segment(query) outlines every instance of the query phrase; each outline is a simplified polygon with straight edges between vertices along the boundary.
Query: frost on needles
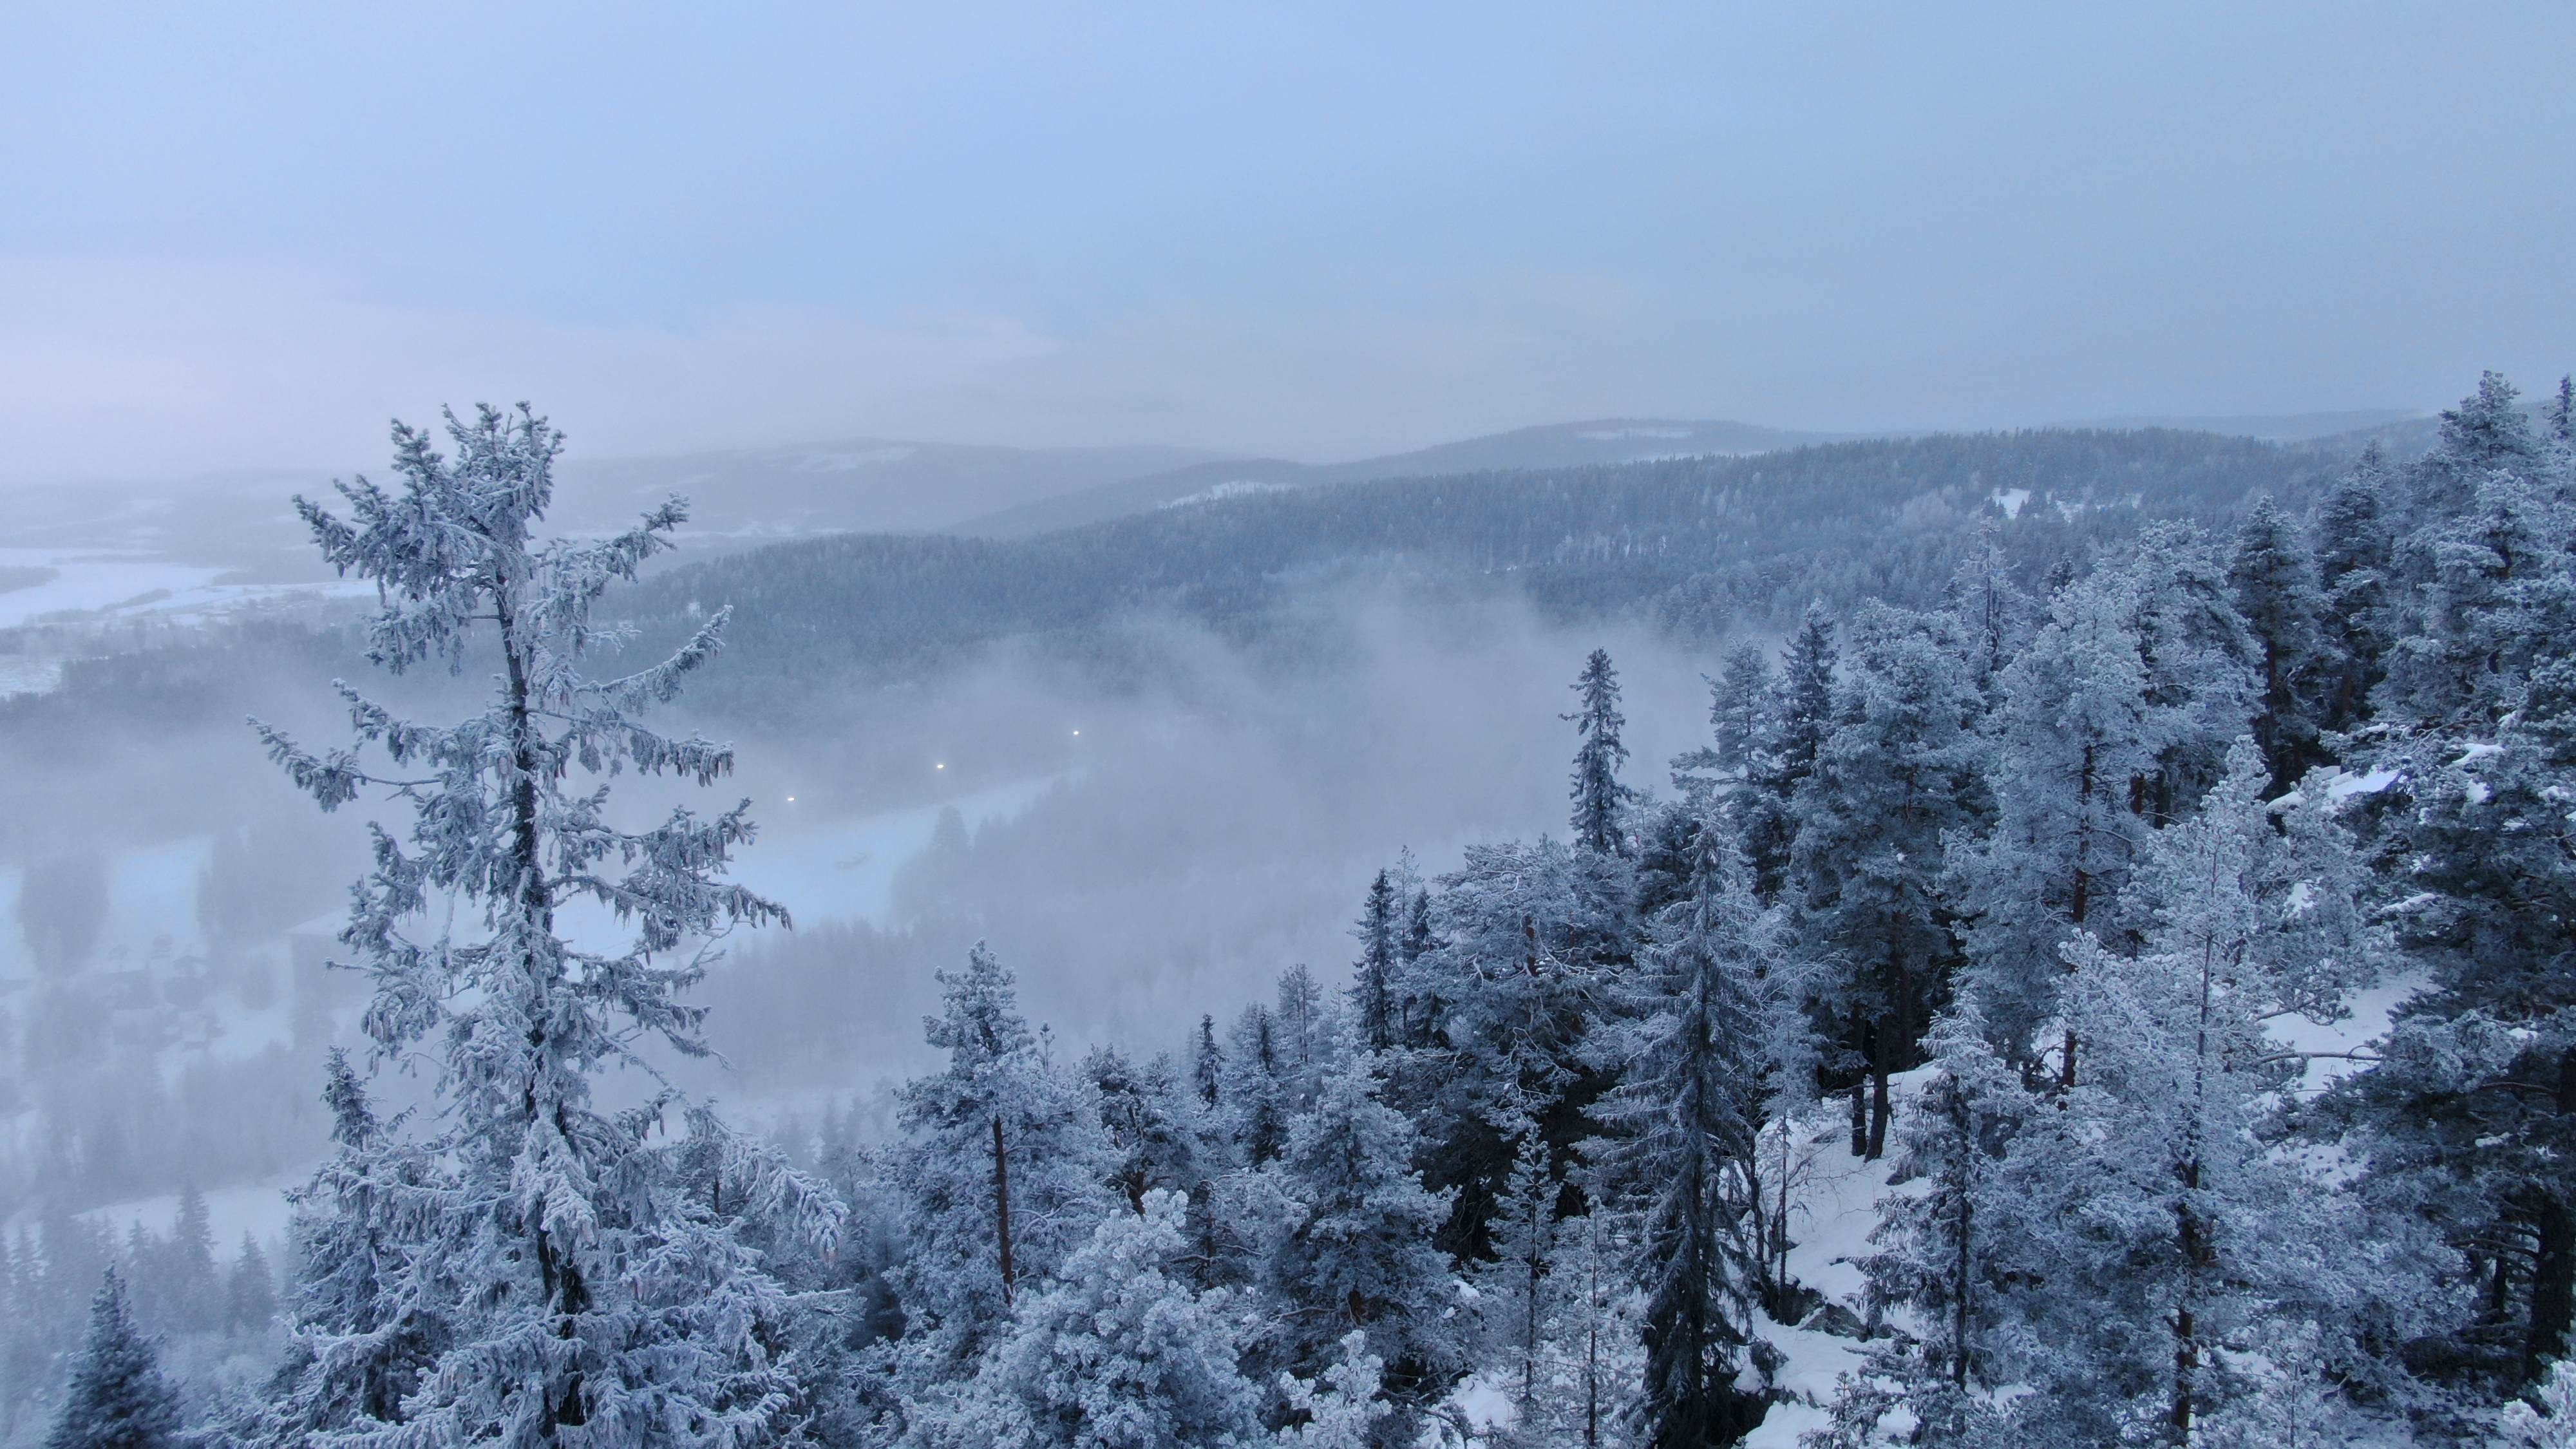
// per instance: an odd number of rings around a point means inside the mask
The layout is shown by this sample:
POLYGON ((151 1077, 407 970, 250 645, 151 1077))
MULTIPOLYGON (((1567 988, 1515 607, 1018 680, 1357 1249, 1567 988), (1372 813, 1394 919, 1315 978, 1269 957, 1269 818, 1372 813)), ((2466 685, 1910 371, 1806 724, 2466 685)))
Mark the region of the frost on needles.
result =
POLYGON ((375 988, 364 1022, 380 1059, 429 1045, 440 1103, 432 1120, 374 1123, 348 1074, 338 1074, 341 1155, 301 1198, 310 1242, 362 1237, 366 1252, 343 1259, 336 1291, 304 1296, 294 1320, 295 1352, 265 1411, 277 1443, 729 1445, 766 1441, 803 1412, 797 1305, 746 1240, 745 1208, 814 1243, 838 1231, 838 1202, 775 1169, 758 1201, 717 1210, 677 1170, 677 1149, 647 1140, 674 1103, 670 1092, 614 1115, 592 1105, 593 1077, 611 1066, 642 1067, 646 1042, 703 1055, 702 1010, 679 999, 704 973, 711 943, 737 925, 785 921, 783 909, 724 878, 729 852, 753 836, 747 801, 710 818, 680 808, 641 832, 611 824, 606 778, 626 769, 711 784, 732 770, 727 746, 653 733, 634 716, 669 698, 721 645, 721 611, 671 656, 629 674, 592 675, 628 638, 591 617, 602 591, 664 548, 684 513, 676 499, 604 542, 536 542, 562 437, 525 407, 447 420, 452 457, 435 452, 428 432, 396 425, 395 485, 342 484, 346 518, 300 498, 297 506, 332 566, 378 585, 369 658, 389 672, 491 659, 498 668, 487 705, 450 725, 410 721, 343 682, 356 742, 317 753, 254 721, 272 756, 326 810, 370 798, 409 808, 406 832, 372 825, 374 870, 355 887, 342 943, 375 988), (557 918, 576 902, 603 907, 630 935, 618 950, 577 947, 557 918))

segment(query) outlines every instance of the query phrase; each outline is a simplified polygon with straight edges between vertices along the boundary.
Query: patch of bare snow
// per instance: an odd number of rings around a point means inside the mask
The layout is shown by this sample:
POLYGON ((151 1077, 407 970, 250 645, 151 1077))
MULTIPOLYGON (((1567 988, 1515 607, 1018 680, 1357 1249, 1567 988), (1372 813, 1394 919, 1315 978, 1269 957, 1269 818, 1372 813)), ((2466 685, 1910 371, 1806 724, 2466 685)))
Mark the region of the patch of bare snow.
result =
MULTIPOLYGON (((1894 1152, 1872 1162, 1852 1155, 1843 1104, 1829 1102, 1796 1121, 1790 1162, 1789 1271, 1796 1280, 1865 1319, 1861 1262, 1876 1249, 1869 1239, 1879 1222, 1881 1199, 1910 1189, 1890 1186, 1894 1152)), ((1774 1382, 1791 1396, 1771 1407, 1762 1423, 1743 1442, 1747 1449, 1796 1449, 1801 1434, 1825 1426, 1841 1375, 1858 1370, 1868 1344, 1834 1334, 1765 1322, 1758 1329, 1785 1357, 1774 1382)), ((1900 1120, 1938 1069, 1929 1065, 1890 1077, 1890 1097, 1895 1116, 1900 1120)))
POLYGON ((1166 510, 1217 501, 1232 497, 1291 491, 1295 485, 1257 480, 1233 480, 1215 484, 1208 488, 1157 505, 1159 509, 1166 510))

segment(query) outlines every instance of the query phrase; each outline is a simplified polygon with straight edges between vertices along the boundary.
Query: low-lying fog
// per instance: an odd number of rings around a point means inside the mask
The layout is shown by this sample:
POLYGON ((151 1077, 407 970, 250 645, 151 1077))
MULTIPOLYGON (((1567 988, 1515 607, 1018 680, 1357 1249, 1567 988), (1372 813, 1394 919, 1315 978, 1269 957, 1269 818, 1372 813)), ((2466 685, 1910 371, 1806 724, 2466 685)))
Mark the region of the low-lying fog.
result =
MULTIPOLYGON (((1116 680, 1028 645, 1007 646, 917 685, 853 695, 824 728, 791 734, 737 724, 738 778, 696 796, 701 809, 752 798, 763 833, 738 859, 738 877, 789 907, 797 929, 737 937, 701 992, 725 1066, 688 1064, 682 1079, 754 1122, 880 1100, 884 1085, 930 1063, 919 1020, 971 940, 985 938, 1020 977, 1025 1005, 1069 1053, 1112 1038, 1146 1055, 1173 1048, 1202 1011, 1228 1019, 1294 962, 1344 982, 1354 947, 1346 932, 1372 874, 1407 851, 1427 877, 1479 840, 1563 830, 1572 747, 1570 684, 1590 648, 1607 645, 1624 675, 1633 785, 1663 786, 1666 760, 1704 735, 1707 665, 1645 635, 1551 629, 1515 602, 1408 601, 1398 590, 1350 589, 1256 646, 1164 618, 1123 625, 1116 680)), ((163 1196, 194 1184, 263 1236, 283 1217, 262 1207, 324 1143, 317 1093, 327 1045, 357 1045, 361 980, 323 970, 347 885, 365 865, 359 812, 324 819, 267 764, 246 728, 140 731, 22 758, 14 861, 0 875, 0 1004, 9 1025, 0 1209, 27 1212, 117 1205, 167 1218, 163 1196)), ((261 682, 310 745, 340 740, 320 677, 261 682)), ((620 781, 629 809, 659 809, 668 787, 620 781)), ((661 723, 686 727, 686 698, 661 723)))

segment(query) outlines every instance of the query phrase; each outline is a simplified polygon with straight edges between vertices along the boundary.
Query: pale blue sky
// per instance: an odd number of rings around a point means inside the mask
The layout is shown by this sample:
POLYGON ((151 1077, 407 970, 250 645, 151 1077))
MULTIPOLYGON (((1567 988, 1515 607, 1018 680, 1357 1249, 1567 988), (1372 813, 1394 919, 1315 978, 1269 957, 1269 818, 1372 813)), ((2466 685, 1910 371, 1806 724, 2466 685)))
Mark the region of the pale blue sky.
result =
POLYGON ((265 464, 337 467, 379 459, 384 418, 478 398, 533 398, 595 453, 871 435, 1014 443, 1169 442, 1336 459, 1530 423, 1619 414, 1725 417, 1792 427, 1987 426, 2081 416, 2439 405, 2494 365, 2538 387, 2576 363, 2576 6, 2553 4, 1167 4, 16 4, 0 24, 0 478, 161 474, 265 464))

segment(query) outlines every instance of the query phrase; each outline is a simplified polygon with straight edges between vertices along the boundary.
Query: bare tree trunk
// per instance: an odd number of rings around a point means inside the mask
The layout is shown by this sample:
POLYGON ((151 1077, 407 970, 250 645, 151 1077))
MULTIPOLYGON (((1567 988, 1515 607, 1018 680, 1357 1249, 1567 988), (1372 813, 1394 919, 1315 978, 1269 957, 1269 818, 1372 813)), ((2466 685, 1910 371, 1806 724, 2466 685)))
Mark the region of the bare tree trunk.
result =
POLYGON ((1014 1279, 1014 1269, 1011 1239, 1007 1163, 1003 1123, 997 1114, 992 1125, 995 1196, 999 1271, 1005 1309, 1011 1305, 1014 1279))
MULTIPOLYGON (((2554 1183, 2541 1191, 2535 1223, 2536 1247, 2529 1326, 2525 1346, 2524 1376, 2535 1381, 2546 1373, 2551 1362, 2564 1356, 2569 1348, 2571 1328, 2576 1328, 2576 1218, 2554 1183)), ((2555 1111, 2561 1117, 2576 1113, 2576 1049, 2561 1054, 2555 1111)))
POLYGON ((1873 1060, 1871 1064, 1871 1109, 1866 1158, 1875 1162, 1883 1156, 1886 1136, 1891 1110, 1886 1035, 1877 1033, 1874 1043, 1873 1060))
MULTIPOLYGON (((2187 1207, 2181 1212, 2179 1225, 2186 1286, 2174 1318, 2174 1376, 2168 1426, 2169 1439, 2180 1449, 2189 1445, 2193 1425, 2200 1354, 2196 1333, 2195 1286, 2213 1257, 2206 1233, 2197 1214, 2187 1207)), ((2187 1190, 2197 1190, 2200 1174, 2199 1164, 2195 1161, 2184 1166, 2184 1184, 2187 1190)))
POLYGON ((1952 1331, 1950 1374, 1954 1386, 1964 1392, 1970 1377, 1969 1335, 1973 1324, 1974 1261, 1973 1244, 1975 1199, 1979 1150, 1972 1105, 1963 1085, 1954 1077, 1942 1084, 1940 1105, 1948 1118, 1957 1141, 1950 1171, 1950 1189, 1955 1193, 1958 1207, 1954 1259, 1951 1269, 1952 1331))

